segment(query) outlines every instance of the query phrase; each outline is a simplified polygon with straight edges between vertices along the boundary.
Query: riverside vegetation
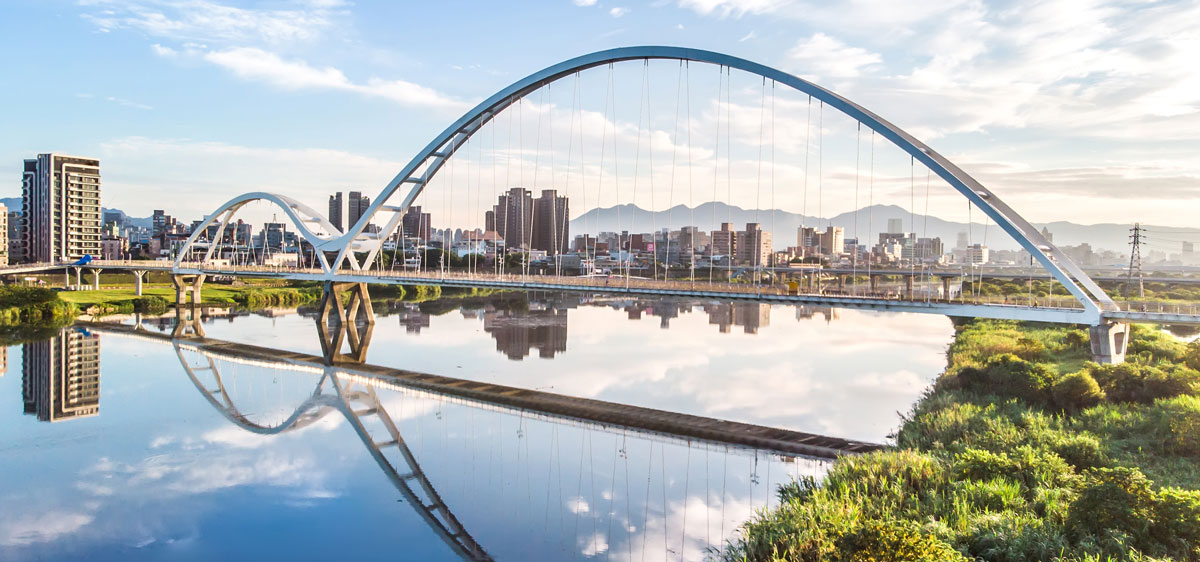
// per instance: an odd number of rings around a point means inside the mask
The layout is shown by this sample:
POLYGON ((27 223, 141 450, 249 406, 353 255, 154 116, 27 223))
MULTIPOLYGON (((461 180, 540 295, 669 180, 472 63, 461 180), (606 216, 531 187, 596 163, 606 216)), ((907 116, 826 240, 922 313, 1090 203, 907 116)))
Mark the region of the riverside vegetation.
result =
POLYGON ((806 478, 779 488, 780 505, 746 522, 740 538, 715 555, 724 560, 1002 561, 1200 560, 1200 343, 1185 344, 1155 329, 1133 326, 1126 363, 1107 367, 1090 362, 1087 330, 1008 321, 976 320, 958 323, 946 370, 903 421, 894 447, 876 453, 839 459, 821 482, 806 478))

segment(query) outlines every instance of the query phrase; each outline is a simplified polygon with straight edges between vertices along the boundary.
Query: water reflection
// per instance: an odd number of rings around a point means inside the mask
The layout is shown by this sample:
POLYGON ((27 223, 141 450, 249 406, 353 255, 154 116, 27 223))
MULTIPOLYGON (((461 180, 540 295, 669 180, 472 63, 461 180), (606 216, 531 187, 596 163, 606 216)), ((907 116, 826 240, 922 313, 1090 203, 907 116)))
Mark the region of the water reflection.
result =
MULTIPOLYGON (((731 534, 757 508, 773 504, 776 486, 796 474, 822 474, 823 461, 610 423, 597 423, 389 383, 365 366, 301 362, 296 353, 320 354, 313 327, 319 312, 304 308, 256 313, 207 308, 183 321, 197 322, 207 341, 190 336, 169 345, 76 330, 21 348, 23 367, 66 339, 89 339, 105 366, 104 413, 67 424, 42 424, 16 413, 33 378, 0 378, 0 473, 24 475, 0 483, 0 504, 23 507, 0 518, 0 559, 340 559, 364 556, 422 559, 570 560, 574 559, 693 560, 731 534), (202 343, 216 338, 276 348, 254 362, 204 353, 202 343)), ((879 442, 938 369, 951 326, 937 318, 691 300, 505 295, 380 306, 369 362, 459 377, 461 389, 496 384, 697 415, 879 442)), ((126 319, 168 338, 178 326, 174 316, 126 319)))
POLYGON ((24 344, 22 359, 22 396, 24 404, 24 413, 34 415, 39 421, 54 422, 97 415, 99 411, 100 393, 100 343, 99 336, 80 329, 65 329, 57 336, 46 340, 24 344))

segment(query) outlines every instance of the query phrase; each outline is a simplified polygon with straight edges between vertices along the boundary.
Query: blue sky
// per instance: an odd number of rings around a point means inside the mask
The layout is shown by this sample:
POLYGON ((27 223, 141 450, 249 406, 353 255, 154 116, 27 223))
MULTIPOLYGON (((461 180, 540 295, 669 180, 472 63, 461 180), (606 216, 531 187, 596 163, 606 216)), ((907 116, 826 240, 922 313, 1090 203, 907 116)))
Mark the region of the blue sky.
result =
MULTIPOLYGON (((336 0, 233 2, 226 0, 86 0, 6 3, 0 11, 0 37, 10 81, 0 92, 0 174, 12 178, 6 197, 19 195, 19 162, 38 152, 56 151, 102 158, 104 204, 142 217, 157 207, 184 218, 196 218, 237 193, 259 190, 286 192, 321 210, 327 192, 354 189, 373 195, 431 138, 470 106, 530 72, 579 54, 624 45, 671 44, 722 51, 787 70, 840 92, 931 143, 1034 221, 1129 222, 1186 225, 1200 212, 1200 30, 1200 7, 1194 2, 950 2, 904 5, 894 2, 813 3, 785 0, 563 1, 512 4, 488 2, 344 2, 336 0)), ((625 107, 615 121, 629 127, 637 112, 625 107)), ((671 125, 656 117, 654 127, 669 136, 671 125)), ((781 205, 797 211, 799 198, 784 198, 781 205)), ((896 168, 893 180, 907 183, 908 171, 896 168)), ((830 211, 851 209, 831 196, 830 211)), ((738 90, 734 95, 755 101, 755 92, 738 90)), ((696 129, 708 130, 698 110, 696 129)))

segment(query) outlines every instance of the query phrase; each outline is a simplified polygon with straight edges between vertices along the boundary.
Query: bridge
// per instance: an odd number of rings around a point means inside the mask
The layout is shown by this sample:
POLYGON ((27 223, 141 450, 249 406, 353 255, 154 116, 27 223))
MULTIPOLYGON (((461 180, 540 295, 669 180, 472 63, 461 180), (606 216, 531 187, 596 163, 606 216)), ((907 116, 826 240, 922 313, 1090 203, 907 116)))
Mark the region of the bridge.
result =
MULTIPOLYGON (((74 269, 77 287, 83 270, 109 269, 132 271, 140 288, 145 271, 170 271, 179 303, 200 302, 204 279, 216 276, 260 277, 324 283, 323 316, 370 314, 368 284, 428 285, 740 299, 972 317, 1016 319, 1090 326, 1094 357, 1101 362, 1122 362, 1129 322, 1200 323, 1193 307, 1116 303, 1093 279, 996 194, 930 146, 857 103, 800 77, 744 59, 699 49, 649 46, 612 49, 580 56, 532 73, 484 100, 444 129, 404 166, 352 223, 343 229, 312 208, 288 195, 253 191, 231 199, 206 216, 169 262, 96 262, 74 269), (1064 291, 1059 297, 1000 298, 962 292, 963 282, 989 278, 977 266, 955 272, 938 269, 918 246, 918 203, 923 198, 927 224, 932 177, 944 182, 947 196, 966 203, 970 236, 978 213, 984 244, 989 234, 1010 238, 1045 270, 1042 275, 1064 291), (780 267, 772 263, 775 246, 760 223, 747 224, 745 232, 718 229, 714 204, 711 241, 698 243, 694 153, 700 153, 712 202, 734 203, 738 197, 760 202, 802 195, 805 213, 813 192, 818 216, 826 196, 855 201, 853 242, 845 245, 826 220, 827 240, 814 242, 819 221, 797 234, 800 251, 826 254, 847 265, 831 268, 780 267), (865 232, 858 232, 860 198, 874 202, 877 181, 909 196, 911 236, 906 233, 905 267, 883 264, 869 240, 877 234, 870 215, 862 217, 865 232), (237 232, 235 218, 264 207, 286 218, 300 242, 293 259, 271 262, 260 247, 237 232), (591 231, 569 248, 568 196, 599 209, 606 200, 615 206, 619 230, 603 247, 591 231), (648 235, 639 234, 635 206, 622 218, 621 207, 643 203, 655 212, 681 205, 690 211, 677 234, 650 214, 648 235), (700 113, 716 130, 706 146, 695 147, 692 98, 697 80, 718 94, 700 113), (853 141, 853 172, 847 163, 837 174, 826 173, 826 145, 853 141), (877 138, 904 162, 888 176, 876 175, 877 138), (653 112, 655 95, 665 89, 674 103, 673 119, 653 112), (586 102, 603 90, 603 112, 582 110, 586 102), (631 114, 637 105, 637 125, 617 119, 618 107, 631 114), (627 74, 638 91, 621 91, 616 78, 627 74), (776 172, 790 175, 791 188, 776 189, 776 172), (669 169, 653 145, 669 144, 669 169), (600 87, 583 88, 583 79, 598 74, 600 87), (443 229, 431 229, 432 216, 436 207, 443 229), (525 185, 544 189, 536 203, 525 185), (734 186, 734 169, 747 172, 734 186), (599 144, 586 151, 586 138, 599 144)), ((38 271, 39 264, 0 270, 0 274, 38 271)), ((995 279, 1024 279, 1018 274, 991 274, 995 279)), ((63 264, 40 264, 41 270, 67 267, 63 264)))
MULTIPOLYGON (((626 464, 625 490, 620 490, 614 471, 612 492, 628 494, 623 512, 609 499, 610 518, 622 518, 626 531, 609 527, 604 538, 606 544, 624 540, 631 551, 637 546, 633 528, 643 534, 640 547, 644 554, 651 512, 629 506, 630 499, 650 503, 658 493, 650 494, 649 479, 665 469, 654 452, 703 456, 707 475, 709 457, 718 452, 712 471, 727 471, 731 460, 753 461, 752 470, 760 458, 798 471, 815 472, 836 456, 876 451, 880 445, 812 434, 580 398, 349 361, 203 337, 195 317, 180 315, 171 334, 156 333, 142 326, 100 322, 83 323, 88 330, 109 337, 128 338, 173 349, 186 376, 203 400, 228 422, 248 432, 266 436, 302 431, 331 415, 341 415, 401 498, 460 559, 482 561, 501 557, 470 531, 468 521, 456 513, 476 508, 478 491, 464 488, 461 498, 452 495, 460 486, 447 481, 436 487, 437 471, 422 467, 438 458, 420 458, 419 435, 405 435, 402 418, 386 397, 398 394, 466 410, 460 416, 498 427, 517 419, 521 432, 534 432, 534 422, 548 427, 552 446, 559 446, 558 428, 612 436, 612 458, 593 458, 594 437, 584 437, 594 469, 606 472, 619 463, 626 464), (294 401, 277 416, 254 400, 265 397, 294 401), (644 476, 629 480, 630 462, 646 463, 644 476), (246 383, 247 378, 269 383, 270 391, 246 383), (646 486, 644 500, 639 489, 629 485, 646 486)), ((670 533, 663 528, 662 549, 697 551, 720 545, 751 512, 753 506, 712 490, 697 514, 708 519, 710 510, 732 524, 706 521, 703 536, 687 524, 670 533)), ((548 514, 552 503, 561 504, 565 498, 551 498, 551 486, 517 481, 518 488, 529 487, 546 498, 548 514)), ((522 505, 529 490, 501 486, 510 493, 509 505, 522 505)), ((555 471, 555 458, 537 461, 533 468, 548 475, 555 471)), ((575 517, 605 517, 588 511, 573 513, 575 517)), ((528 559, 561 558, 542 552, 528 559)), ((474 514, 486 520, 495 514, 474 514)), ((599 497, 586 498, 601 505, 599 497)), ((580 463, 580 485, 584 477, 580 463)))

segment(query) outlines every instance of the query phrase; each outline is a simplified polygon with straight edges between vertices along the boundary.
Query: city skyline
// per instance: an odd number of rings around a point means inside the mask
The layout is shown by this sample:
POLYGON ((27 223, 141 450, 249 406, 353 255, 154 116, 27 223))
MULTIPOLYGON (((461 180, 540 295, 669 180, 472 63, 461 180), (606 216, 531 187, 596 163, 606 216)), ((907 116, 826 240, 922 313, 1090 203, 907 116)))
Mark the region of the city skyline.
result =
MULTIPOLYGON (((480 39, 434 51, 390 49, 382 31, 394 8, 330 2, 285 2, 271 8, 208 2, 175 5, 133 0, 101 0, 71 4, 53 2, 20 6, 26 17, 7 18, 5 40, 47 52, 38 65, 70 53, 80 60, 60 60, 68 67, 91 65, 89 88, 67 91, 38 83, 3 94, 7 106, 34 109, 11 120, 31 134, 0 143, 0 173, 31 152, 55 151, 96 156, 106 162, 105 204, 143 217, 156 206, 180 216, 202 216, 212 204, 254 186, 291 193, 317 207, 330 192, 352 187, 372 198, 406 158, 469 105, 516 78, 552 62, 537 39, 509 42, 503 55, 480 39), (48 119, 71 119, 73 136, 65 141, 42 123, 25 122, 48 102, 65 109, 48 119), (132 61, 129 67, 152 69, 132 82, 111 60, 132 61), (153 195, 166 186, 172 193, 169 206, 153 195), (92 123, 78 124, 83 114, 98 116, 92 123), (287 113, 306 116, 288 123, 287 113)), ((1075 18, 1053 4, 1020 11, 1020 21, 1007 21, 1000 6, 951 4, 903 13, 867 4, 845 6, 847 27, 824 11, 791 2, 686 2, 623 6, 586 2, 550 3, 537 14, 482 5, 474 7, 491 26, 529 19, 559 22, 544 40, 570 35, 578 53, 618 45, 666 42, 714 49, 780 66, 859 101, 941 149, 1035 222, 1067 220, 1083 224, 1136 221, 1179 226, 1198 210, 1191 207, 1199 166, 1190 156, 1197 142, 1197 106, 1188 93, 1200 75, 1188 65, 1196 46, 1181 39, 1200 19, 1200 9, 1184 6, 1079 8, 1075 18), (1023 30, 1021 45, 1004 38, 1012 25, 1023 30)), ((31 61, 17 60, 18 71, 35 76, 31 61)), ((529 183, 533 192, 561 186, 529 183)), ((434 24, 422 36, 442 31, 434 24)))

